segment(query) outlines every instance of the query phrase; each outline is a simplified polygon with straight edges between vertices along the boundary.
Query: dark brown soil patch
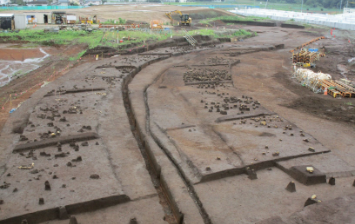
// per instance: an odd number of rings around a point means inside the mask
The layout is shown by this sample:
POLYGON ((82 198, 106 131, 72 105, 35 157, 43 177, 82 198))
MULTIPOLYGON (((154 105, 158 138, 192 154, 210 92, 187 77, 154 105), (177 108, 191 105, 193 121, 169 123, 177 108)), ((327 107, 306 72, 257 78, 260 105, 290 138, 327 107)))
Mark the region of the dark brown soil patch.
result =
POLYGON ((304 31, 300 31, 297 33, 301 33, 300 34, 309 36, 313 37, 317 37, 322 36, 321 32, 316 32, 304 31))
POLYGON ((355 105, 355 99, 333 99, 328 96, 329 100, 328 98, 322 99, 323 98, 308 96, 310 97, 303 97, 298 99, 294 101, 289 105, 287 107, 299 110, 305 112, 310 113, 323 118, 338 121, 346 122, 353 125, 355 124, 355 105), (353 105, 346 105, 351 104, 353 105))
POLYGON ((290 108, 315 115, 315 116, 326 119, 331 120, 339 121, 354 125, 355 123, 355 98, 343 98, 341 99, 314 93, 310 90, 302 86, 289 78, 289 75, 284 73, 277 73, 275 76, 279 82, 291 91, 299 96, 299 98, 287 104, 281 105, 290 108))
POLYGON ((294 24, 290 24, 285 23, 281 24, 281 27, 286 28, 293 28, 304 29, 305 27, 301 25, 294 24))

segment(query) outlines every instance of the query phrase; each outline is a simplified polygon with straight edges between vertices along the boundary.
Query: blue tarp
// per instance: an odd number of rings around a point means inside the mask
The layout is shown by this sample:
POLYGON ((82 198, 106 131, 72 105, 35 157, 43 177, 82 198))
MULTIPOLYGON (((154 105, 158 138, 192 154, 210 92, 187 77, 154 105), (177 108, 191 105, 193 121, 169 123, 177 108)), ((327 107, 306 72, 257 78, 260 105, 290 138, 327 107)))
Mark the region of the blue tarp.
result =
POLYGON ((311 48, 307 50, 310 52, 318 52, 318 49, 314 48, 316 49, 311 49, 311 48))

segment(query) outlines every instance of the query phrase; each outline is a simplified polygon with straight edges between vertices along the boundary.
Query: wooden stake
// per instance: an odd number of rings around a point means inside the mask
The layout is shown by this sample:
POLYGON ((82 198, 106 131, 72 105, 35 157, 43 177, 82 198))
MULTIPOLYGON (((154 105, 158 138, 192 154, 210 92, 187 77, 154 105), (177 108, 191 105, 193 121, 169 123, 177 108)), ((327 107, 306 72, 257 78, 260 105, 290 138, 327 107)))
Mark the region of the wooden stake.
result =
POLYGON ((10 96, 10 107, 12 110, 12 104, 11 93, 10 96))

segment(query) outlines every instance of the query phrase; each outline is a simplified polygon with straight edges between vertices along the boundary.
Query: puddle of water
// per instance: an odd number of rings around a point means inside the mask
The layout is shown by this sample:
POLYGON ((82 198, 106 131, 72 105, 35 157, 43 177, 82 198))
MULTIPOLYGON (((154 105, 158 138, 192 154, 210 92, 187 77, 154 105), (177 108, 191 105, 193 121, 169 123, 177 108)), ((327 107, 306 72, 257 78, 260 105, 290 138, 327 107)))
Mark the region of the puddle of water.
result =
POLYGON ((40 67, 40 63, 46 58, 50 56, 49 54, 45 52, 42 48, 38 49, 44 54, 44 56, 39 58, 34 58, 26 59, 23 61, 16 61, 0 60, 0 88, 10 82, 15 74, 18 73, 24 74, 34 70, 40 67))

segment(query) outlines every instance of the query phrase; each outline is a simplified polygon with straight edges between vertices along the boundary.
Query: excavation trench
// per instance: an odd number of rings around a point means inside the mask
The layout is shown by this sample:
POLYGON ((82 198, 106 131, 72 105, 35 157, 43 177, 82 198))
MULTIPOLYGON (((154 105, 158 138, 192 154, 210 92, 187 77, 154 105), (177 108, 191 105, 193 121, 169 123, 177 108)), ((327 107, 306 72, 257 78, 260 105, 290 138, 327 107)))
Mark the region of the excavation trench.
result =
MULTIPOLYGON (((146 163, 147 168, 151 176, 153 183, 158 183, 165 200, 166 200, 178 223, 183 223, 184 214, 181 213, 169 188, 161 171, 161 167, 157 162, 149 145, 144 134, 137 123, 130 100, 128 86, 136 74, 143 68, 155 62, 169 58, 169 56, 164 57, 160 57, 141 66, 124 78, 122 85, 122 91, 124 100, 124 104, 131 126, 131 130, 136 139, 146 163)), ((147 89, 159 79, 163 73, 158 76, 155 79, 150 85, 146 86, 143 93, 144 95, 144 100, 146 111, 146 133, 151 136, 154 141, 163 152, 176 169, 189 192, 190 196, 196 205, 205 224, 212 224, 211 220, 196 192, 193 185, 175 159, 163 146, 157 137, 150 131, 150 113, 147 96, 147 89)))
MULTIPOLYGON (((143 68, 147 66, 152 63, 169 58, 167 57, 161 57, 150 61, 143 65, 138 67, 133 71, 124 77, 122 84, 122 93, 124 104, 125 109, 130 123, 132 133, 136 140, 144 160, 154 186, 155 186, 160 199, 163 203, 166 202, 176 221, 179 224, 183 223, 183 215, 180 211, 165 180, 165 179, 161 173, 161 167, 157 162, 143 134, 138 125, 134 114, 129 96, 128 86, 133 79, 136 74, 143 68)), ((164 213, 168 216, 167 212, 164 213)))
POLYGON ((212 224, 212 222, 209 216, 197 194, 192 183, 191 183, 178 163, 168 150, 167 150, 156 136, 150 129, 150 112, 148 102, 148 97, 147 90, 151 85, 155 83, 156 79, 153 83, 146 87, 144 91, 144 98, 146 110, 147 111, 146 116, 146 120, 147 124, 146 125, 147 131, 152 137, 155 142, 164 153, 174 166, 178 172, 179 175, 188 189, 190 195, 197 206, 205 224, 212 224))
MULTIPOLYGON (((163 73, 157 76, 152 83, 146 86, 143 93, 146 112, 146 123, 145 125, 146 133, 141 128, 138 124, 131 103, 128 86, 138 72, 139 72, 144 68, 151 64, 171 57, 172 56, 177 56, 185 53, 181 52, 176 54, 162 56, 146 63, 138 67, 123 79, 122 86, 122 93, 124 101, 124 104, 131 127, 131 131, 135 137, 145 161, 147 169, 150 173, 153 184, 160 189, 157 190, 160 197, 168 203, 169 207, 178 223, 183 223, 184 214, 181 213, 169 188, 161 171, 162 169, 158 163, 148 142, 146 134, 154 140, 154 141, 173 165, 174 166, 189 192, 190 196, 196 205, 205 224, 211 224, 212 222, 196 192, 193 185, 179 165, 179 163, 163 145, 158 138, 151 130, 150 125, 150 113, 148 101, 147 89, 157 81, 161 77, 163 73)), ((257 49, 257 51, 283 49, 284 44, 274 46, 270 49, 257 49)), ((227 176, 234 175, 234 172, 228 172, 216 175, 219 177, 226 175, 227 176)), ((201 182, 217 179, 213 175, 212 177, 203 178, 201 182)), ((239 60, 229 66, 230 68, 240 62, 239 60)), ((242 170, 243 174, 246 171, 242 170)), ((199 52, 198 50, 193 52, 199 52)))

